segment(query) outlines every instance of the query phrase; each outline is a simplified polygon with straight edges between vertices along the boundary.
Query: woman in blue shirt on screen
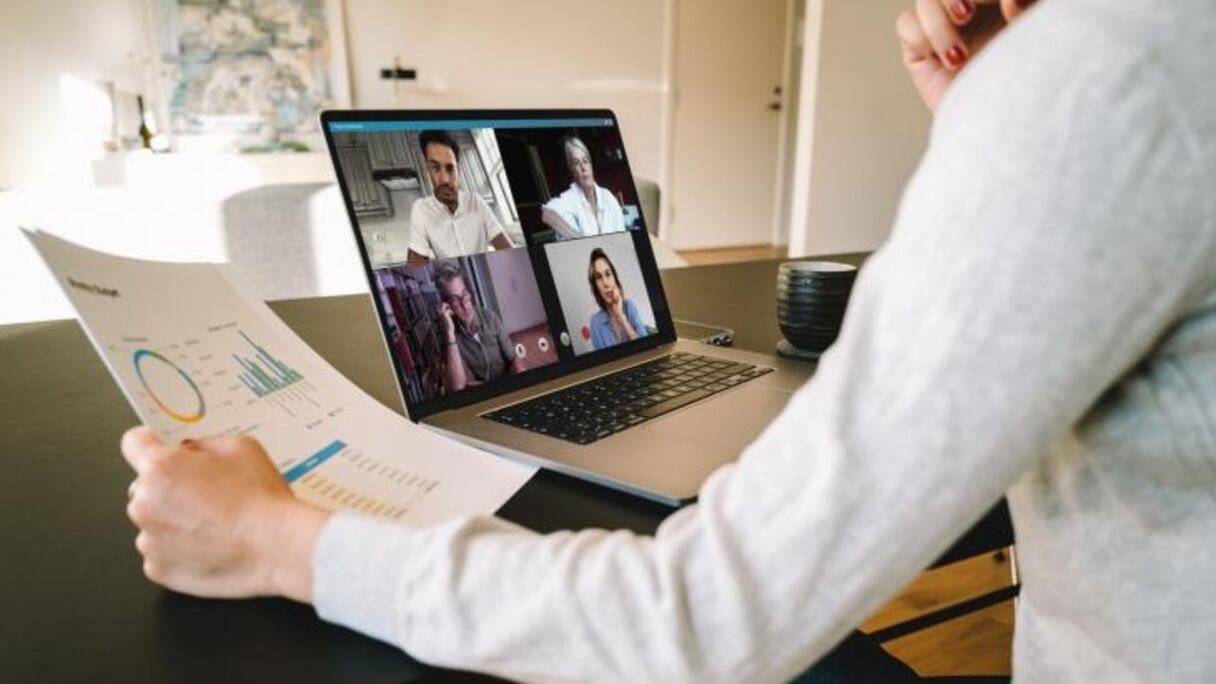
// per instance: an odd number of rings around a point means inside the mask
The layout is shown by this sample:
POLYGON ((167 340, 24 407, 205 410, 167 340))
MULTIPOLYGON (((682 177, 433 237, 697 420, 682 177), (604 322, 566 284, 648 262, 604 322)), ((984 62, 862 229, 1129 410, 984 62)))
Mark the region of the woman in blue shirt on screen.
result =
POLYGON ((633 301, 625 298, 613 264, 602 248, 596 248, 591 252, 588 276, 593 295, 600 308, 592 317, 590 323, 592 347, 597 350, 602 349, 649 334, 649 329, 641 320, 637 307, 633 301))

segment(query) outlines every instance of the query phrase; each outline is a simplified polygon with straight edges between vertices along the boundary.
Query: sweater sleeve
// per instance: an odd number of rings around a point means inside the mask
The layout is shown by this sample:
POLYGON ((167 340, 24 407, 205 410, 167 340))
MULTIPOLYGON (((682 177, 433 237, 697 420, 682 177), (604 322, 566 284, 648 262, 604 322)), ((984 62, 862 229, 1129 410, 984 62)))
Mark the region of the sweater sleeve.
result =
POLYGON ((1213 230, 1184 117, 1174 111, 1158 65, 1077 21, 1048 21, 1042 12, 997 41, 970 66, 942 107, 926 158, 906 191, 891 240, 863 269, 840 337, 812 378, 738 461, 711 475, 696 504, 669 516, 653 538, 622 531, 592 530, 539 535, 493 518, 468 518, 425 529, 404 528, 350 514, 334 516, 315 549, 316 603, 320 616, 394 643, 424 662, 545 681, 771 681, 788 678, 816 659, 938 555, 1084 415, 1099 396, 1148 353, 1166 328, 1212 284, 1213 230))

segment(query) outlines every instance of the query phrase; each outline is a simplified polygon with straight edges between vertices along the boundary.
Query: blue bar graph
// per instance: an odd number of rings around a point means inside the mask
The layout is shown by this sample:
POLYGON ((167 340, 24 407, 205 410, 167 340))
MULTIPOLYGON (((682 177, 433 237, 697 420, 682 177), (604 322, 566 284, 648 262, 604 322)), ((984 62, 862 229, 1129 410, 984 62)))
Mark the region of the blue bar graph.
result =
POLYGON ((289 484, 304 476, 341 451, 347 445, 340 440, 335 440, 302 462, 294 466, 283 474, 284 480, 289 484))
POLYGON ((233 358, 243 370, 238 376, 242 383, 258 397, 264 397, 289 386, 303 379, 302 375, 276 358, 255 342, 241 330, 241 335, 254 350, 252 358, 233 354, 233 358))

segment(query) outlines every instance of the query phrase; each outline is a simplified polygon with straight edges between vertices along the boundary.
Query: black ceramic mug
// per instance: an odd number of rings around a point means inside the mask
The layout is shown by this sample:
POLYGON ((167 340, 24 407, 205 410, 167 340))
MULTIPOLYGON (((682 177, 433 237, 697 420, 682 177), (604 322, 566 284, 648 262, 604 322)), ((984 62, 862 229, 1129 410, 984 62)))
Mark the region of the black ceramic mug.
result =
POLYGON ((857 273, 857 267, 843 263, 811 260, 786 262, 780 265, 777 278, 777 316, 779 325, 786 341, 797 350, 814 354, 823 352, 834 342, 839 333, 849 298, 857 273))

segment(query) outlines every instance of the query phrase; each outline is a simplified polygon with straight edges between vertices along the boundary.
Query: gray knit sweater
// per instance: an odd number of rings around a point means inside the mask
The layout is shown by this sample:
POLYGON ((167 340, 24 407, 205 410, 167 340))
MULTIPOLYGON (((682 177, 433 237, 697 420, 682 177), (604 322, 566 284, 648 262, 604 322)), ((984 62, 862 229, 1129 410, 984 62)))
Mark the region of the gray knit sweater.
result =
POLYGON ((466 519, 431 529, 407 529, 343 513, 322 532, 315 556, 317 609, 321 615, 396 644, 425 661, 527 679, 597 681, 764 681, 786 679, 812 662, 908 581, 1006 492, 1012 505, 1024 586, 1016 623, 1014 679, 1031 682, 1216 682, 1216 1, 1040 0, 1037 7, 978 56, 943 101, 926 156, 907 190, 892 238, 863 270, 842 336, 780 418, 734 463, 710 477, 697 504, 670 517, 654 538, 604 530, 538 535, 491 518, 466 519))

